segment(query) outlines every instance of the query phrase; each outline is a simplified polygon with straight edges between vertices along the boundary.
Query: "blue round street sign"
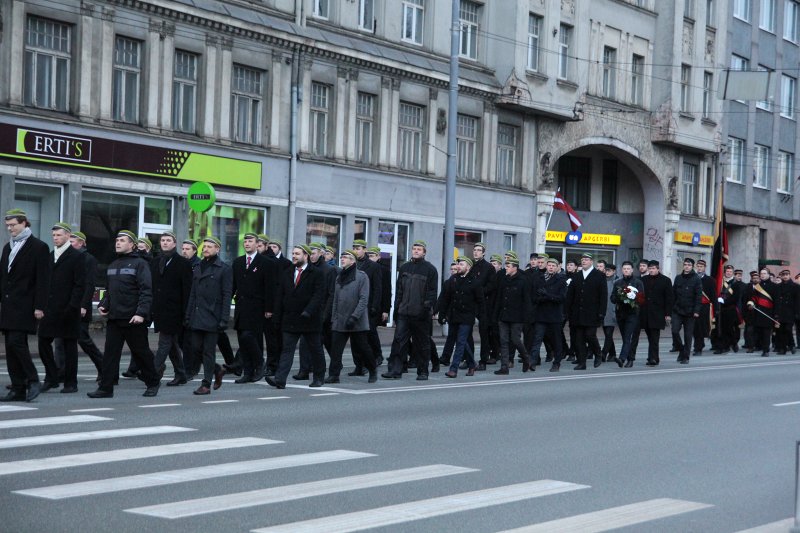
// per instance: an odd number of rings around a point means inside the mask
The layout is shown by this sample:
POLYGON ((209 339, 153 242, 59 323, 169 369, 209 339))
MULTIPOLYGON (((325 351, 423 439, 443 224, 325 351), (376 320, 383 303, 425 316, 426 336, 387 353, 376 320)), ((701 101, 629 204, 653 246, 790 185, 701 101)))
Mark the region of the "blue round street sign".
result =
POLYGON ((701 237, 699 232, 695 232, 692 236, 691 246, 698 246, 700 242, 701 237))
POLYGON ((570 232, 566 235, 565 242, 568 245, 575 245, 581 242, 582 236, 582 232, 575 230, 577 231, 570 232))

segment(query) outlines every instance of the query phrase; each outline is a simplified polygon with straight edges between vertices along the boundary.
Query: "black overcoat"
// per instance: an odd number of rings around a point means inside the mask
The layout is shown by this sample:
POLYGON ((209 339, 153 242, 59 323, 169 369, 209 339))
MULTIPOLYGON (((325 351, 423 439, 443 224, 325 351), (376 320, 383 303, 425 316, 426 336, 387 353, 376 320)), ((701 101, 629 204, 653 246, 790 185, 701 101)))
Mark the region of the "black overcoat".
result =
POLYGON ((233 272, 233 295, 235 300, 234 323, 234 328, 239 331, 253 331, 260 334, 263 330, 265 313, 274 311, 275 271, 277 263, 268 259, 263 254, 255 254, 248 269, 246 266, 246 254, 235 259, 232 266, 233 272))
POLYGON ((85 270, 86 262, 82 253, 69 246, 60 256, 56 263, 54 259, 54 252, 51 252, 48 261, 50 269, 50 288, 48 292, 48 299, 43 318, 39 321, 38 336, 46 338, 78 339, 81 318, 80 313, 86 280, 85 270))
POLYGON ((153 298, 152 315, 155 332, 162 332, 175 335, 181 333, 192 285, 192 270, 190 262, 179 254, 175 252, 167 265, 166 256, 159 256, 151 261, 151 274, 153 289, 153 298))
POLYGON ((673 297, 672 284, 669 278, 660 273, 655 276, 648 275, 640 277, 644 286, 645 302, 641 308, 640 313, 640 321, 642 329, 663 329, 667 326, 665 317, 670 315, 673 307, 673 297))
POLYGON ((576 327, 599 327, 603 325, 609 297, 607 284, 604 274, 593 268, 585 279, 582 272, 578 271, 572 278, 568 286, 565 302, 565 308, 570 324, 576 327))
POLYGON ((0 260, 0 290, 2 294, 2 305, 0 305, 0 331, 24 331, 32 334, 36 332, 37 321, 34 315, 36 309, 44 311, 47 303, 49 283, 49 247, 39 239, 30 235, 19 250, 9 270, 9 256, 11 249, 8 243, 4 246, 0 260))
POLYGON ((312 333, 321 331, 326 293, 325 281, 321 272, 309 263, 300 277, 299 283, 295 287, 294 280, 295 268, 287 269, 281 274, 280 283, 276 300, 276 314, 283 331, 294 333, 312 333), (304 318, 303 313, 309 315, 304 318))

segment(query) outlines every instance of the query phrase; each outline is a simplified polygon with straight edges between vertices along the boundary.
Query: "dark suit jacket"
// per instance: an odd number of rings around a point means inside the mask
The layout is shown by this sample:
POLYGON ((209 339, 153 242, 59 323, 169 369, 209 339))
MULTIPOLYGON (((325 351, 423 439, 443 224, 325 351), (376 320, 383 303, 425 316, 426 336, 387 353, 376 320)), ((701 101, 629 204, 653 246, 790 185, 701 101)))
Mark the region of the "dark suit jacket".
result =
POLYGON ((212 265, 208 266, 204 273, 200 264, 193 271, 192 286, 186 316, 186 324, 190 329, 202 331, 214 332, 226 329, 229 319, 232 294, 232 271, 230 266, 217 257, 212 265))
POLYGON ((246 266, 246 255, 236 258, 233 263, 233 293, 235 301, 234 322, 234 328, 239 331, 253 331, 260 334, 263 330, 265 313, 273 311, 274 305, 275 279, 275 270, 277 263, 260 254, 255 254, 248 269, 246 266))
POLYGON ((155 258, 150 262, 153 290, 153 298, 152 315, 156 332, 163 332, 169 334, 179 334, 182 329, 192 285, 192 269, 189 261, 176 252, 168 264, 162 264, 163 255, 155 258))
POLYGON ((0 305, 0 330, 4 331, 15 330, 36 333, 37 321, 34 315, 35 310, 45 310, 47 303, 49 284, 49 246, 31 235, 26 241, 17 254, 9 272, 10 243, 4 246, 0 260, 0 292, 2 292, 2 305, 0 305))
POLYGON ((301 276, 298 285, 294 284, 295 268, 286 270, 282 273, 277 297, 276 314, 283 331, 295 333, 318 332, 322 331, 322 324, 326 292, 325 281, 321 272, 309 263, 301 276), (308 314, 308 318, 301 316, 304 312, 308 314))
POLYGON ((642 276, 641 280, 644 286, 645 302, 640 311, 640 321, 642 329, 663 329, 666 325, 665 317, 671 314, 673 306, 673 297, 672 284, 669 278, 660 273, 656 276, 642 276))
POLYGON ((95 257, 89 253, 85 247, 79 251, 85 262, 85 272, 86 276, 84 286, 84 293, 81 302, 81 308, 86 309, 86 313, 82 318, 82 322, 91 322, 93 310, 92 306, 97 272, 97 261, 95 257))
POLYGON ((567 289, 565 304, 570 325, 578 327, 599 327, 603 325, 609 297, 607 283, 604 275, 598 270, 593 268, 585 280, 581 270, 575 273, 567 289))
POLYGON ((54 262, 54 252, 50 253, 48 262, 50 270, 50 285, 47 305, 44 311, 44 316, 39 323, 38 336, 48 338, 55 338, 78 339, 81 318, 80 313, 86 280, 86 262, 82 253, 69 246, 60 256, 58 262, 54 262))

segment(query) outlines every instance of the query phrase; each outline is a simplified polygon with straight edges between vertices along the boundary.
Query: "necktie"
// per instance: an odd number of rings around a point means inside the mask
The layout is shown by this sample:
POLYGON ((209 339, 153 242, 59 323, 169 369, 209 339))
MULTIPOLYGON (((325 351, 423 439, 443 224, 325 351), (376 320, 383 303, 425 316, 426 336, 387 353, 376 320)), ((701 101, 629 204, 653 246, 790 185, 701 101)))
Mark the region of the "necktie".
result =
POLYGON ((301 277, 302 272, 302 268, 301 267, 297 267, 296 270, 295 283, 295 287, 298 285, 301 277))
POLYGON ((246 269, 249 269, 251 262, 251 258, 248 254, 246 261, 246 269))

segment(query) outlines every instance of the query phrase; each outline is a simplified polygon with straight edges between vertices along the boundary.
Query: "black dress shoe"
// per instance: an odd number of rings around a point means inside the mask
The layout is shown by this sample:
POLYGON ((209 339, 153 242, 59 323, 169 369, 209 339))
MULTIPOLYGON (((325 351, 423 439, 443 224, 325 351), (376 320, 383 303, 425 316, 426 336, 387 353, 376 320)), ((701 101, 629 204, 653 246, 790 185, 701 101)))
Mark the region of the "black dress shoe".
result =
POLYGON ((554 358, 553 356, 547 356, 545 360, 546 363, 550 363, 553 362, 554 358))
POLYGON ((535 366, 532 367, 530 363, 527 361, 523 361, 522 366, 522 371, 523 373, 527 372, 533 368, 533 370, 535 370, 535 366))
POLYGON ((136 378, 138 374, 129 370, 127 370, 122 373, 123 378, 124 377, 130 379, 136 378))
POLYGON ((170 381, 165 385, 170 386, 178 386, 186 384, 188 382, 184 379, 174 378, 174 379, 170 381))
POLYGON ((601 357, 596 357, 594 361, 594 367, 597 368, 603 363, 603 361, 601 357))
POLYGON ((270 385, 278 389, 285 389, 285 383, 280 383, 275 380, 274 376, 265 376, 265 381, 270 385))
POLYGON ((444 375, 448 378, 456 378, 457 376, 457 372, 452 370, 446 371, 444 375))
POLYGON ((761 356, 764 357, 769 357, 769 352, 763 351, 765 352, 762 352, 761 356))
POLYGON ((157 384, 152 386, 147 387, 145 391, 142 396, 147 397, 156 397, 160 386, 160 384, 157 384))
POLYGON ((58 388, 58 383, 56 382, 50 382, 46 381, 41 385, 40 390, 40 392, 46 392, 52 389, 54 389, 58 388))
MULTIPOLYGON (((468 365, 466 361, 467 360, 462 360, 459 365, 459 369, 466 369, 468 365)), ((485 363, 480 363, 483 364, 485 367, 485 363)))
POLYGON ((195 395, 209 395, 211 391, 210 390, 205 384, 201 384, 197 389, 193 391, 194 396, 195 395))
POLYGON ((377 373, 375 372, 369 374, 368 383, 373 383, 377 382, 377 373))
POLYGON ((429 379, 429 378, 428 374, 418 374, 416 380, 419 381, 424 381, 429 379))
POLYGON ((362 376, 367 375, 368 371, 366 369, 362 368, 357 368, 347 374, 347 375, 352 377, 357 376, 362 376))
POLYGON ((4 402, 19 401, 25 401, 27 396, 23 393, 19 393, 12 390, 5 396, 0 399, 0 401, 4 402))
POLYGON ((235 380, 234 381, 235 384, 241 384, 250 383, 252 379, 252 375, 243 375, 243 376, 235 380))
POLYGON ((113 391, 109 391, 103 390, 98 388, 94 391, 87 393, 88 397, 97 399, 100 398, 113 398, 113 391))
POLYGON ((648 360, 646 363, 646 366, 657 366, 657 363, 653 361, 648 360))
POLYGON ((321 387, 324 385, 323 381, 318 379, 314 379, 309 385, 309 387, 315 387, 313 388, 321 387))
POLYGON ((585 364, 580 364, 572 368, 575 370, 586 370, 587 368, 585 364))
POLYGON ((218 390, 222 385, 223 379, 225 374, 225 370, 221 367, 215 372, 214 379, 213 388, 214 390, 218 390))
POLYGON ((29 385, 26 397, 26 401, 29 402, 33 401, 34 399, 38 397, 41 391, 41 386, 39 382, 34 382, 29 384, 29 385))
POLYGON ((386 372, 381 374, 381 377, 385 379, 390 379, 394 380, 401 379, 401 375, 394 374, 390 372, 386 372))
POLYGON ((325 378, 324 382, 330 384, 336 384, 340 383, 340 379, 339 376, 329 376, 325 378))
POLYGON ((786 350, 779 350, 775 352, 777 353, 775 354, 780 355, 785 355, 787 353, 786 350))
POLYGON ((64 386, 60 391, 60 393, 74 393, 78 392, 78 390, 77 386, 64 386))
POLYGON ((625 362, 624 367, 627 368, 632 368, 633 366, 633 360, 629 359, 625 362))
POLYGON ((295 380, 303 381, 305 380, 309 380, 309 374, 307 373, 299 372, 291 377, 295 380))
POLYGON ((680 359, 679 362, 681 364, 689 364, 689 359, 687 358, 685 359, 680 359))
POLYGON ((431 370, 432 373, 436 373, 440 372, 440 364, 436 363, 438 364, 432 365, 431 370))
POLYGON ((480 371, 485 371, 486 369, 486 364, 484 363, 479 363, 477 366, 477 370, 480 371))
POLYGON ((703 350, 701 349, 697 350, 696 349, 693 353, 694 356, 698 356, 702 355, 703 350))
MULTIPOLYGON (((8 384, 4 387, 8 390, 12 390, 13 389, 13 385, 12 384, 8 384)), ((99 377, 98 380, 99 382, 99 377)))
POLYGON ((551 372, 558 372, 560 369, 560 363, 553 363, 550 369, 548 370, 551 372))
POLYGON ((491 365, 497 364, 498 360, 496 358, 492 358, 490 357, 484 364, 491 365))
POLYGON ((501 368, 495 371, 494 372, 495 375, 509 375, 509 371, 508 367, 501 367, 501 368))
POLYGON ((624 364, 622 360, 618 357, 616 357, 615 356, 614 361, 618 366, 619 368, 623 368, 624 364))
MULTIPOLYGON (((738 345, 735 344, 731 346, 731 350, 732 349, 734 353, 736 353, 740 350, 739 349, 738 345)), ((794 353, 793 351, 792 353, 794 353)))
POLYGON ((450 365, 450 360, 447 359, 443 357, 442 356, 439 360, 439 364, 441 365, 448 366, 450 365))
POLYGON ((576 357, 575 355, 571 355, 567 357, 567 361, 569 362, 573 362, 576 361, 576 357))

